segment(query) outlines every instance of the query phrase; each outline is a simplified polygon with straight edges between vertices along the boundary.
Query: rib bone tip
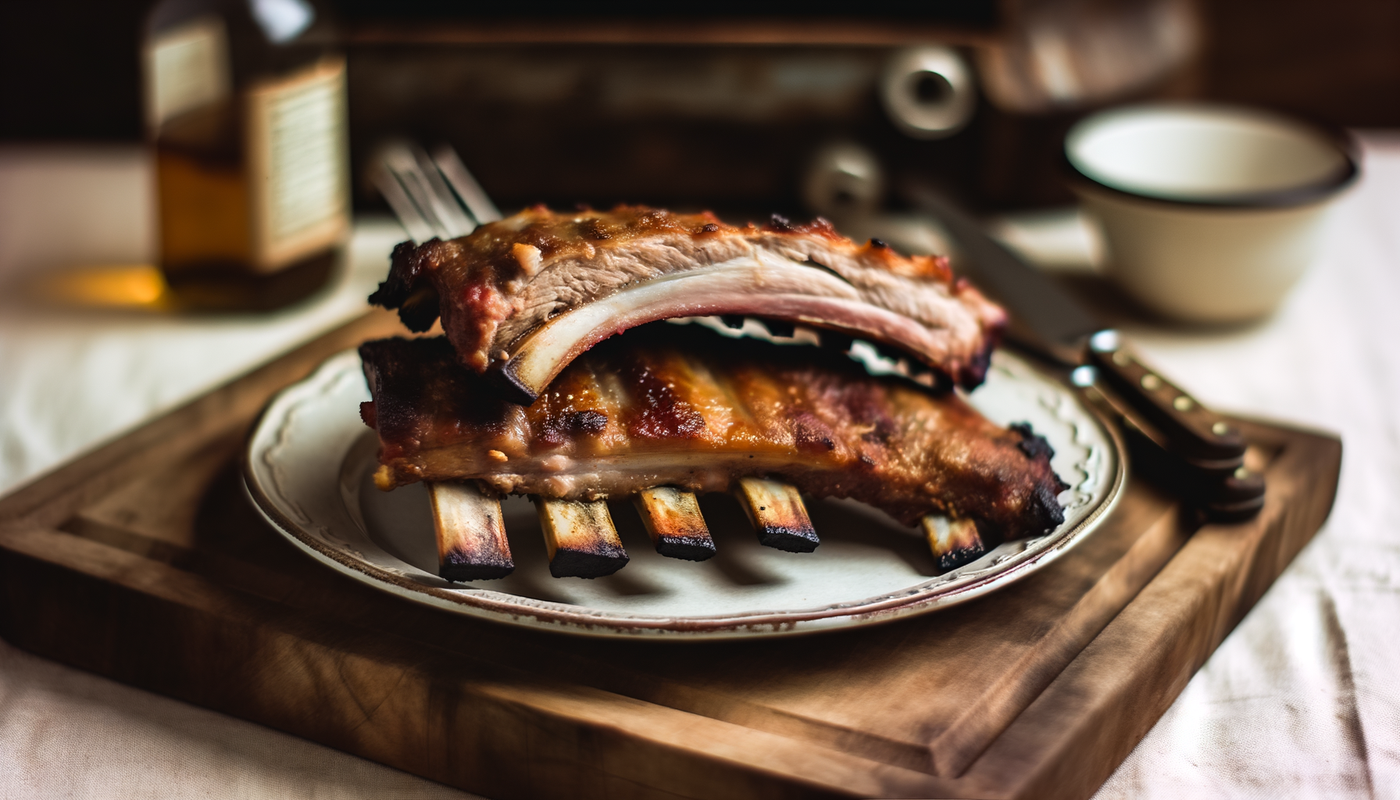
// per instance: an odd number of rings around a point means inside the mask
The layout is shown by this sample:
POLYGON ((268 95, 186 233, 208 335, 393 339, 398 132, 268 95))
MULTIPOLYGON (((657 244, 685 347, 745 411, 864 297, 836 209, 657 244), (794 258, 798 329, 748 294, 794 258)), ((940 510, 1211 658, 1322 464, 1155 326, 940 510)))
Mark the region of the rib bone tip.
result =
POLYGON ((479 554, 466 553, 460 550, 455 550, 440 560, 439 573, 442 578, 451 582, 467 582, 479 580, 488 580, 504 578, 514 571, 514 563, 509 557, 497 561, 483 560, 479 554))
POLYGON ((704 560, 714 555, 716 548, 693 493, 670 487, 655 487, 635 495, 634 502, 658 555, 694 561, 704 560))
POLYGON ((439 559, 439 576, 451 582, 498 579, 510 574, 515 569, 504 527, 499 500, 483 493, 474 484, 453 482, 429 482, 427 486, 432 506, 439 559))
POLYGON ((549 556, 551 576, 558 577, 596 578, 611 574, 625 566, 629 559, 614 526, 605 501, 572 501, 531 496, 531 500, 536 504, 549 556))
POLYGON ((742 478, 739 483, 738 494, 749 518, 755 527, 761 544, 790 552, 813 552, 820 543, 798 491, 795 487, 781 482, 758 478, 742 478))
POLYGON ((974 520, 968 519, 953 520, 941 515, 929 514, 922 518, 921 522, 932 553, 941 569, 948 570, 956 568, 976 560, 987 552, 986 543, 974 520))
POLYGON ((502 398, 509 402, 526 407, 533 404, 544 387, 530 385, 517 374, 516 363, 513 359, 499 363, 486 374, 496 388, 502 398))

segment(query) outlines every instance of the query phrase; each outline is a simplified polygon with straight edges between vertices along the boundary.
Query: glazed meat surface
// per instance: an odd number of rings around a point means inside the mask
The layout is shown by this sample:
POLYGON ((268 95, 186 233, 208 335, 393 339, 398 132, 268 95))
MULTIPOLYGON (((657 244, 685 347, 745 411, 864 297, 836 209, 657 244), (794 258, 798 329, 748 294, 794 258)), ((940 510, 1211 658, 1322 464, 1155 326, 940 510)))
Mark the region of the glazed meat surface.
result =
POLYGON ((827 330, 902 349, 944 382, 971 388, 982 382, 990 354, 1005 324, 1005 313, 964 281, 954 280, 945 257, 906 257, 876 241, 861 245, 841 236, 824 220, 797 226, 777 216, 767 225, 739 227, 724 224, 711 213, 679 214, 642 207, 621 206, 613 210, 557 213, 539 206, 481 227, 465 238, 400 245, 394 252, 390 275, 369 301, 398 311, 410 330, 427 331, 439 316, 461 363, 477 373, 492 374, 509 399, 529 404, 568 363, 601 340, 635 326, 662 319, 695 316, 753 316, 827 330))
POLYGON ((663 484, 697 492, 728 491, 741 477, 764 476, 789 482, 813 497, 847 497, 868 503, 911 525, 930 512, 977 521, 995 535, 1018 537, 1040 533, 1064 520, 1057 496, 1066 487, 1051 470, 1049 446, 1024 425, 1005 429, 986 419, 954 392, 937 393, 900 376, 873 377, 849 357, 823 349, 726 338, 698 326, 658 323, 606 341, 572 363, 529 408, 502 400, 479 375, 461 367, 444 338, 394 339, 366 343, 360 350, 373 399, 362 408, 362 417, 379 434, 381 466, 375 480, 384 489, 421 480, 476 479, 496 491, 578 499, 625 496, 663 484))

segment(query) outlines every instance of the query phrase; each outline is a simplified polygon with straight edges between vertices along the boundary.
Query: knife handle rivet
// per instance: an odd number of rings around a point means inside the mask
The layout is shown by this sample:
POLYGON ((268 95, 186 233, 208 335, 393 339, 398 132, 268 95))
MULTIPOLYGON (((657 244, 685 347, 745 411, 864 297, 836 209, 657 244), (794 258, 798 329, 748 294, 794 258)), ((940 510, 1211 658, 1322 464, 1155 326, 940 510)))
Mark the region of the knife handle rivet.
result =
POLYGON ((1161 379, 1155 375, 1150 373, 1142 376, 1140 382, 1142 387, 1149 391, 1154 391, 1161 387, 1162 383, 1161 379))
POLYGON ((1091 336, 1089 340, 1089 345, 1092 350, 1099 353, 1110 353, 1118 350, 1120 345, 1119 337, 1117 331, 1109 329, 1099 331, 1091 336))
POLYGON ((1229 427, 1224 421, 1218 421, 1212 425, 1211 431, 1218 436, 1223 436, 1231 432, 1229 427))
POLYGON ((1189 411, 1194 407, 1194 403, 1192 399, 1185 395, 1181 395, 1174 399, 1172 404, 1174 409, 1180 412, 1185 412, 1189 411))
POLYGON ((1131 357, 1125 351, 1119 350, 1113 354, 1112 359, 1114 363, 1120 366, 1128 366, 1131 362, 1131 357))

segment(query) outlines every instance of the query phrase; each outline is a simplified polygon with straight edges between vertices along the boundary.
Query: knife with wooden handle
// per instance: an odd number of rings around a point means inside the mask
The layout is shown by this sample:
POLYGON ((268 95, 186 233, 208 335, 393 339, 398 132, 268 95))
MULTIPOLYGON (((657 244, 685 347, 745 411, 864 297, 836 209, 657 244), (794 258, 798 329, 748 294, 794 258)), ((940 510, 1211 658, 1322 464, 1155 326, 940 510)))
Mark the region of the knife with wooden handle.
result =
POLYGON ((956 243, 960 257, 957 267, 1008 309, 1012 317, 1007 337, 1016 344, 1071 369, 1071 381, 1090 400, 1167 457, 1172 473, 1211 517, 1225 521, 1251 517, 1264 505, 1263 477, 1244 467, 1246 443, 1238 430, 1136 356, 1118 332, 1096 320, 1065 288, 986 234, 974 220, 930 188, 910 187, 908 197, 918 209, 936 219, 956 243))

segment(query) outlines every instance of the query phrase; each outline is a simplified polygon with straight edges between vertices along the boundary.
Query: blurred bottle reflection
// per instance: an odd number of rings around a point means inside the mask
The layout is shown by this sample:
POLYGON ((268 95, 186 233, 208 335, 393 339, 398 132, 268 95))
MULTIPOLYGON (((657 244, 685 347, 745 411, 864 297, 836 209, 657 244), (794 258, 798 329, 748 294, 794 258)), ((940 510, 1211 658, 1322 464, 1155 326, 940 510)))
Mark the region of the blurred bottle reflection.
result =
POLYGON ((344 59, 335 51, 332 27, 324 11, 306 0, 163 0, 148 18, 144 48, 146 118, 156 164, 160 266, 180 306, 207 309, 272 309, 304 299, 326 283, 334 269, 350 229, 344 59))

